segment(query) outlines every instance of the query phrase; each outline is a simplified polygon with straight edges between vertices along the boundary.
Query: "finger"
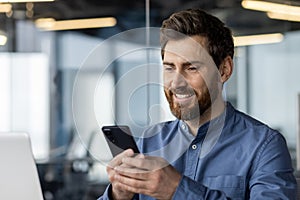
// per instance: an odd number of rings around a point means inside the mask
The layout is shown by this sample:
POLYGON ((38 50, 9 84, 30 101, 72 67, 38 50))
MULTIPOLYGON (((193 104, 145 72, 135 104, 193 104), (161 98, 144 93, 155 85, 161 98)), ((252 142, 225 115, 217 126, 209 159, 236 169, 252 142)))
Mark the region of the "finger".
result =
POLYGON ((119 167, 115 167, 114 169, 116 173, 116 175, 120 175, 126 177, 141 180, 148 180, 149 178, 149 172, 145 170, 137 168, 130 167, 118 166, 119 167))
POLYGON ((131 150, 129 149, 119 154, 115 157, 113 159, 108 165, 106 168, 106 169, 110 182, 113 182, 114 180, 114 176, 116 172, 115 172, 114 168, 117 166, 121 165, 125 165, 127 164, 122 164, 122 159, 127 156, 133 156, 134 154, 135 153, 131 150))
POLYGON ((133 158, 137 158, 144 159, 145 157, 145 155, 143 154, 138 154, 133 158))
POLYGON ((117 173, 130 176, 130 174, 148 173, 149 171, 139 168, 131 167, 133 166, 128 167, 128 166, 121 165, 114 168, 114 169, 116 172, 117 173))
POLYGON ((135 168, 133 166, 123 163, 118 166, 120 166, 130 168, 135 168))
MULTIPOLYGON (((139 169, 133 169, 132 167, 122 163, 122 164, 118 166, 113 168, 109 167, 107 167, 107 171, 108 177, 111 183, 113 183, 115 181, 115 177, 116 175, 122 173, 125 177, 127 172, 128 173, 127 176, 129 176, 131 174, 135 173, 139 173, 141 172, 137 170, 139 169)), ((138 176, 133 176, 136 177, 138 176)))
POLYGON ((133 157, 123 157, 122 159, 122 163, 132 167, 135 168, 143 169, 147 169, 146 167, 146 163, 145 156, 142 154, 138 154, 137 156, 133 157))
POLYGON ((129 149, 126 150, 116 156, 109 162, 108 167, 113 168, 121 164, 122 164, 122 159, 126 157, 130 157, 135 155, 134 154, 133 150, 129 149))
POLYGON ((141 180, 128 177, 118 174, 115 176, 115 180, 117 180, 117 182, 116 184, 119 189, 128 191, 136 193, 141 193, 137 191, 140 191, 147 188, 147 180, 141 180))
POLYGON ((109 167, 106 168, 106 169, 109 181, 112 183, 116 180, 114 178, 116 174, 116 171, 113 169, 109 167))
POLYGON ((133 167, 149 171, 155 171, 159 169, 161 169, 169 165, 170 164, 163 159, 159 157, 143 156, 143 158, 133 157, 126 157, 122 158, 122 163, 127 164, 125 165, 130 165, 133 167))
MULTIPOLYGON (((135 168, 134 164, 133 166, 132 163, 129 162, 125 163, 124 164, 123 159, 126 157, 123 157, 122 160, 122 166, 124 166, 125 168, 125 166, 129 168, 135 168)), ((136 154, 136 155, 131 158, 143 159, 146 157, 142 154, 136 154)))

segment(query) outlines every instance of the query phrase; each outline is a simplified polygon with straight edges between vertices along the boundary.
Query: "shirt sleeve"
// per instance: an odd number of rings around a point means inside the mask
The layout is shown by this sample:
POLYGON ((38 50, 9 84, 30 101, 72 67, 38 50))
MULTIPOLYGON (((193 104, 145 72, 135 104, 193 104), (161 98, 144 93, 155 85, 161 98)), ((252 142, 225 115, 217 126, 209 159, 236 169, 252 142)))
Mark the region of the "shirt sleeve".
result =
MULTIPOLYGON (((112 195, 112 186, 113 185, 109 184, 106 189, 102 196, 97 199, 98 200, 113 200, 112 195)), ((133 198, 131 199, 134 200, 139 200, 139 198, 138 194, 135 194, 133 198)))
POLYGON ((251 178, 249 183, 250 191, 250 199, 275 199, 292 200, 296 200, 297 184, 293 172, 290 155, 285 140, 281 134, 276 132, 267 138, 258 155, 254 162, 254 166, 252 171, 251 178))
POLYGON ((112 198, 110 198, 111 194, 111 186, 112 188, 111 184, 109 184, 106 189, 102 196, 97 199, 98 200, 112 200, 112 198))
POLYGON ((204 200, 224 200, 228 199, 225 194, 221 191, 216 190, 212 190, 206 187, 200 183, 193 180, 185 176, 183 176, 173 196, 173 200, 191 199, 204 200))
MULTIPOLYGON (((281 134, 275 132, 266 139, 253 163, 253 166, 249 175, 249 183, 246 194, 246 199, 262 199, 266 200, 269 199, 296 200, 297 184, 294 176, 289 152, 285 140, 281 134)), ((219 190, 214 190, 203 185, 203 184, 185 176, 183 176, 173 196, 173 200, 190 199, 202 199, 213 200, 230 199, 225 193, 219 190)))

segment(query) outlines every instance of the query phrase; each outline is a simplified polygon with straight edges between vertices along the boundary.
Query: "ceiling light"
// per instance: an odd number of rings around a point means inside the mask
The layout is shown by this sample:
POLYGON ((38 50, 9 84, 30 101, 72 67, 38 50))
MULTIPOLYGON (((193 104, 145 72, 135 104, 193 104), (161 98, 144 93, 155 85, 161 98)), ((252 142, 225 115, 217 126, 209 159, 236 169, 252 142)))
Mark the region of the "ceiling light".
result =
POLYGON ((285 4, 275 3, 265 1, 251 0, 243 0, 242 3, 241 3, 244 8, 249 9, 267 12, 280 13, 288 14, 299 15, 300 11, 300 7, 298 6, 293 6, 285 4))
POLYGON ((289 21, 300 22, 300 13, 297 15, 286 14, 280 13, 269 12, 268 11, 267 16, 272 19, 284 20, 289 21))
POLYGON ((283 39, 283 35, 280 33, 274 33, 272 34, 262 34, 256 35, 242 36, 234 37, 234 42, 235 46, 241 46, 254 45, 263 44, 278 43, 282 41, 283 39))
POLYGON ((0 0, 0 3, 21 3, 32 2, 30 3, 39 2, 50 2, 55 0, 0 0))
POLYGON ((6 44, 7 40, 7 36, 5 35, 0 34, 0 46, 2 46, 6 44))
POLYGON ((93 28, 108 27, 115 26, 117 22, 115 18, 113 17, 106 17, 104 18, 94 18, 86 19, 66 20, 56 21, 55 19, 51 18, 42 18, 35 21, 36 26, 41 29, 43 30, 50 31, 65 30, 80 29, 93 28))
POLYGON ((35 22, 36 27, 42 29, 49 29, 54 26, 55 20, 54 18, 39 18, 41 19, 37 19, 35 22))
POLYGON ((7 13, 11 11, 12 7, 12 5, 10 4, 0 4, 0 13, 7 13))

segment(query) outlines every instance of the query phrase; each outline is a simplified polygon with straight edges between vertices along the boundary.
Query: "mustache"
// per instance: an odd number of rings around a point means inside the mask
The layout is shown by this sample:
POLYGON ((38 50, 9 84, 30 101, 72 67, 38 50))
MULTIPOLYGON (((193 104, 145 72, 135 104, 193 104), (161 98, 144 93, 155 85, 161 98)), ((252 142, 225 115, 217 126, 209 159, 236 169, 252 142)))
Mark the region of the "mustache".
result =
POLYGON ((166 93, 170 95, 175 94, 197 94, 195 90, 192 88, 185 87, 182 87, 178 88, 166 88, 164 89, 165 93, 168 92, 166 93))

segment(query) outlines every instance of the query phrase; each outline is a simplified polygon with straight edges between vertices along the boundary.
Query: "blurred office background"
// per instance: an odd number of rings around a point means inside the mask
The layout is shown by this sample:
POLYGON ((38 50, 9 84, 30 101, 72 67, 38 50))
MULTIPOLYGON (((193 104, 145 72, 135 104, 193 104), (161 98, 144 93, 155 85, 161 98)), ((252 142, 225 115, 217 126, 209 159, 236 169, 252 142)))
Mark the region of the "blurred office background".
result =
POLYGON ((139 136, 143 129, 149 125, 172 118, 162 92, 160 68, 159 29, 162 21, 174 11, 198 7, 206 10, 219 17, 232 29, 236 40, 234 73, 231 79, 225 86, 224 97, 239 109, 268 124, 279 131, 285 136, 292 156, 295 169, 297 169, 297 150, 299 130, 300 90, 300 2, 280 0, 273 1, 209 0, 180 0, 164 1, 154 0, 136 1, 114 0, 107 1, 89 0, 59 0, 48 2, 4 2, 0 4, 0 131, 27 131, 31 136, 33 151, 39 171, 45 199, 96 199, 103 191, 108 182, 105 167, 111 156, 100 129, 103 125, 114 124, 126 124, 130 126, 134 135, 139 136), (62 23, 81 19, 89 19, 100 20, 93 26, 91 21, 74 22, 81 27, 71 27, 62 23), (243 36, 259 36, 245 41, 243 36), (279 14, 290 14, 284 20, 279 14), (265 37, 260 36, 270 34, 265 37))

